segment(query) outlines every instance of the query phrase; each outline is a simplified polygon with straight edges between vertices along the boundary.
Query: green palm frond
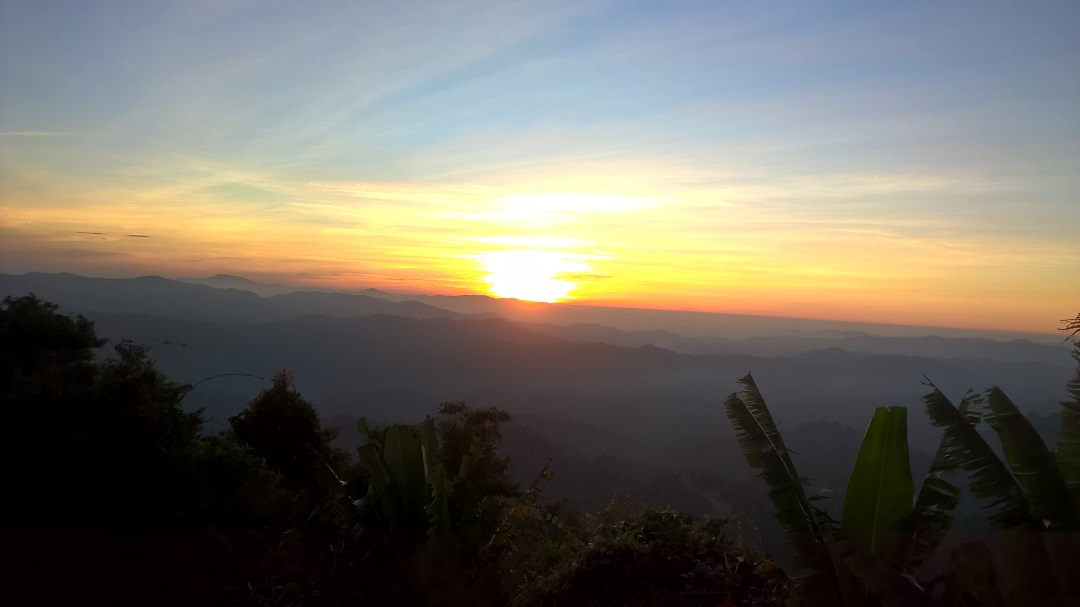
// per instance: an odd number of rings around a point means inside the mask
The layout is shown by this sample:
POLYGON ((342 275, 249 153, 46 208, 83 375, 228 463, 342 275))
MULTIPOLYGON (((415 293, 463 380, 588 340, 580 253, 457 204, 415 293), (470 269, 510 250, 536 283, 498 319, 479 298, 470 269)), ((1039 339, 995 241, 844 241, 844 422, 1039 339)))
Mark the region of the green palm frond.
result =
POLYGON ((1027 500, 1030 514, 1050 529, 1076 529, 1077 517, 1068 488, 1053 456, 1029 421, 999 388, 993 387, 986 391, 985 404, 988 411, 984 418, 998 435, 1004 455, 1013 475, 1021 487, 1027 500))
POLYGON ((969 489, 979 499, 989 503, 984 507, 993 510, 988 519, 998 527, 1008 528, 1022 525, 1031 521, 1024 492, 1007 468, 977 431, 975 427, 969 420, 977 418, 978 407, 982 400, 980 395, 970 391, 964 398, 959 408, 955 407, 935 385, 928 384, 934 389, 923 397, 927 413, 934 426, 944 429, 942 444, 947 450, 949 458, 954 458, 956 465, 969 474, 969 489))
POLYGON ((845 593, 841 586, 841 574, 832 549, 831 531, 807 498, 802 480, 798 475, 787 449, 759 391, 751 375, 747 375, 738 381, 745 387, 744 391, 730 395, 724 403, 727 415, 733 425, 738 442, 749 465, 758 471, 769 487, 769 496, 775 507, 775 515, 781 524, 800 564, 813 570, 812 578, 824 573, 826 580, 808 579, 804 585, 835 605, 843 604, 845 593))
POLYGON ((948 481, 944 477, 959 471, 956 460, 952 455, 950 446, 944 436, 935 454, 929 470, 924 478, 909 521, 910 535, 905 563, 908 570, 917 569, 938 547, 951 527, 953 520, 953 513, 959 502, 961 489, 948 481))
POLYGON ((759 471, 759 476, 765 479, 770 489, 769 495, 777 509, 776 515, 787 533, 798 538, 795 547, 799 554, 813 560, 812 554, 804 554, 800 547, 804 538, 823 544, 822 530, 804 489, 802 480, 798 475, 789 453, 752 377, 749 373, 738 381, 747 388, 743 392, 730 395, 724 404, 728 416, 734 427, 737 439, 749 465, 759 471))

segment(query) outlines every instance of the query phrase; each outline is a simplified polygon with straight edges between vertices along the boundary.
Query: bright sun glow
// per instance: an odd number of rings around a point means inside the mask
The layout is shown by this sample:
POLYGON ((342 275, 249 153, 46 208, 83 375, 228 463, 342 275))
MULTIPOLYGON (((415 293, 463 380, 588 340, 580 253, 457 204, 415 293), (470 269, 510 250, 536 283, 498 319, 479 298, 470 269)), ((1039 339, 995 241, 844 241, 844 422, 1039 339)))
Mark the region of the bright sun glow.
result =
POLYGON ((554 251, 534 250, 511 250, 484 253, 478 258, 482 267, 487 273, 482 279, 490 285, 489 291, 497 297, 512 298, 542 302, 555 302, 565 299, 576 286, 570 275, 589 271, 590 267, 584 263, 569 258, 566 254, 554 251))

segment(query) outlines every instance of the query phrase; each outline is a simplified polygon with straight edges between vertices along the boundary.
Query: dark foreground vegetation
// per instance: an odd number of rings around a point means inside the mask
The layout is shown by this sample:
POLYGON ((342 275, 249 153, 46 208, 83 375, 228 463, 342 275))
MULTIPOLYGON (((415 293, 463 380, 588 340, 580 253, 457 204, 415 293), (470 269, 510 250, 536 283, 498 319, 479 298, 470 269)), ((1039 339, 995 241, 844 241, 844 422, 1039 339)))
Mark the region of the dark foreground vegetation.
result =
POLYGON ((201 413, 181 406, 192 386, 173 383, 153 366, 150 347, 121 341, 107 360, 96 361, 93 350, 104 345, 88 319, 60 314, 55 305, 30 296, 5 299, 0 310, 0 400, 5 422, 0 428, 0 535, 3 604, 500 605, 781 605, 789 585, 781 569, 743 544, 734 524, 646 508, 618 498, 607 509, 589 516, 543 498, 543 486, 553 473, 545 466, 527 488, 513 482, 497 449, 508 414, 498 409, 472 409, 462 403, 445 403, 419 424, 371 428, 362 419, 356 428, 364 442, 356 454, 332 447, 335 430, 322 427, 316 408, 296 392, 290 372, 283 371, 219 434, 208 434, 201 413))
MULTIPOLYGON (((623 497, 592 515, 543 497, 552 469, 544 467, 527 487, 514 482, 498 449, 507 412, 445 402, 419 423, 372 427, 362 418, 354 430, 363 440, 355 454, 332 446, 337 430, 323 427, 316 408, 296 391, 291 373, 283 371, 218 434, 211 434, 201 413, 182 407, 192 385, 176 385, 156 369, 148 346, 122 341, 103 362, 93 352, 104 345, 87 318, 60 314, 56 305, 29 296, 5 299, 0 309, 0 450, 0 562, 6 581, 0 587, 2 604, 485 605, 919 605, 1076 604, 1080 515, 1080 373, 1069 385, 1070 401, 1063 403, 1061 440, 1052 452, 999 388, 968 394, 957 407, 931 385, 925 412, 944 434, 929 473, 916 491, 908 463, 907 411, 898 406, 875 412, 847 488, 841 521, 834 521, 814 505, 752 377, 724 403, 748 462, 759 470, 802 569, 787 571, 743 541, 736 523, 647 508, 623 497), (985 529, 952 529, 953 512, 965 498, 985 504, 985 529)), ((1080 316, 1067 327, 1075 336, 1080 316)))

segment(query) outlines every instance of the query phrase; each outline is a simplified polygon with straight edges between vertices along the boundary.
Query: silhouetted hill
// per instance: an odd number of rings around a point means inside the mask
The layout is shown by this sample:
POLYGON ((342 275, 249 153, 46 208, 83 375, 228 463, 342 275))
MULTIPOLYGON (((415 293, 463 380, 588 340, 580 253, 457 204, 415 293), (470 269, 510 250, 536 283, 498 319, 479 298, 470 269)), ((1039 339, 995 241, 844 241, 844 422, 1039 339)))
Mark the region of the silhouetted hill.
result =
MULTIPOLYGON (((999 383, 1025 410, 1050 411, 1061 398, 1073 364, 1065 349, 1033 343, 951 338, 884 338, 844 333, 838 339, 794 336, 723 341, 725 351, 690 354, 674 351, 682 343, 718 344, 717 338, 686 338, 670 331, 627 332, 598 325, 556 326, 505 321, 453 319, 458 315, 415 302, 394 302, 353 294, 296 292, 263 299, 247 291, 213 288, 152 277, 129 279, 94 279, 65 274, 0 276, 3 295, 32 292, 61 304, 63 311, 84 313, 97 320, 103 336, 152 343, 171 341, 190 345, 155 348, 166 372, 184 382, 222 373, 239 372, 268 377, 277 369, 290 367, 324 410, 358 412, 388 419, 416 419, 444 400, 458 399, 585 421, 635 435, 658 429, 672 432, 724 425, 720 404, 738 377, 752 370, 780 418, 792 423, 828 419, 860 427, 875 406, 901 404, 920 412, 923 374, 957 397, 967 388, 999 383), (784 345, 794 352, 775 357, 775 348, 784 345)), ((242 378, 206 384, 189 398, 225 415, 238 411, 252 380, 242 378)))
POLYGON ((705 336, 690 337, 663 330, 639 331, 625 331, 597 324, 558 325, 545 323, 526 323, 534 330, 579 343, 605 343, 629 347, 638 347, 651 344, 687 354, 743 354, 759 356, 789 356, 831 348, 841 348, 848 351, 877 354, 898 354, 936 358, 991 359, 1006 362, 1038 362, 1056 365, 1070 365, 1069 346, 1064 342, 1049 344, 1020 339, 1004 341, 983 338, 927 336, 915 337, 888 337, 868 335, 860 332, 834 331, 823 332, 827 337, 788 335, 733 339, 705 336))
POLYGON ((408 300, 397 302, 356 294, 325 292, 295 291, 266 298, 275 309, 282 311, 291 316, 300 316, 316 314, 342 318, 354 316, 382 314, 402 316, 421 319, 442 317, 461 318, 465 315, 441 309, 415 301, 408 300))
POLYGON ((561 325, 601 325, 627 331, 668 331, 691 337, 720 337, 726 339, 760 338, 765 336, 838 338, 861 334, 868 334, 889 337, 913 337, 936 335, 949 338, 962 337, 991 338, 997 340, 1028 339, 1051 342, 1056 340, 1047 335, 950 328, 867 323, 710 312, 652 309, 564 303, 553 304, 478 296, 414 295, 385 294, 385 297, 398 300, 411 299, 461 313, 476 314, 487 312, 515 321, 561 325))
MULTIPOLYGON (((204 278, 184 277, 175 279, 181 282, 204 285, 216 288, 237 289, 249 291, 263 297, 269 297, 282 294, 300 291, 338 293, 343 292, 342 290, 311 287, 299 287, 273 283, 262 283, 244 277, 225 274, 218 274, 204 278)), ((348 292, 380 298, 386 294, 376 289, 369 289, 348 292)))
POLYGON ((28 273, 21 275, 0 275, 0 294, 17 296, 32 292, 42 298, 61 304, 66 311, 87 314, 111 312, 162 315, 182 319, 208 320, 218 322, 262 322, 285 319, 286 315, 276 309, 262 298, 250 292, 236 289, 223 289, 179 282, 156 276, 118 279, 108 278, 92 278, 69 274, 28 273))
POLYGON ((202 285, 222 289, 235 289, 248 291, 264 297, 297 291, 298 288, 280 284, 258 282, 244 277, 224 274, 218 274, 204 278, 186 277, 177 278, 179 282, 202 285))
MULTIPOLYGON (((180 319, 209 321, 223 324, 268 322, 315 314, 343 317, 377 314, 393 314, 418 318, 459 317, 463 315, 414 301, 396 302, 363 295, 328 292, 292 292, 265 298, 248 291, 235 288, 220 288, 172 280, 156 276, 125 279, 91 278, 70 274, 29 273, 21 275, 0 275, 0 295, 22 295, 32 292, 45 299, 60 303, 67 311, 86 314, 118 312, 167 316, 180 319)), ((250 281, 235 277, 224 277, 229 284, 243 284, 250 281)))
MULTIPOLYGON (((437 318, 424 320, 382 315, 343 319, 315 316, 268 323, 225 326, 142 315, 100 314, 94 316, 102 336, 155 342, 169 339, 192 347, 161 347, 154 352, 168 374, 186 382, 228 371, 269 377, 277 368, 292 368, 303 391, 327 411, 344 411, 391 420, 417 419, 441 402, 453 399, 598 424, 632 438, 652 434, 650 450, 665 436, 708 428, 726 428, 721 401, 736 388, 735 379, 752 370, 777 417, 790 424, 827 419, 863 428, 873 407, 900 404, 921 412, 924 374, 952 395, 958 396, 968 388, 998 383, 1026 410, 1049 411, 1061 399, 1072 368, 1062 365, 853 353, 837 348, 784 357, 757 357, 741 355, 688 355, 653 346, 630 348, 598 343, 574 343, 509 321, 437 318)), ((214 395, 228 385, 250 386, 249 378, 208 383, 190 398, 222 414, 231 414, 240 404, 214 395)), ((915 419, 912 432, 931 433, 915 419)))
POLYGON ((860 352, 967 359, 984 358, 1006 361, 1071 365, 1068 346, 1045 336, 1036 341, 1010 338, 1009 334, 974 337, 967 335, 978 332, 707 313, 538 303, 481 296, 404 296, 370 289, 357 293, 296 289, 283 285, 269 285, 234 276, 219 275, 203 279, 185 279, 207 284, 194 284, 157 277, 130 279, 88 278, 74 275, 32 273, 19 276, 0 275, 0 295, 21 295, 31 291, 80 313, 117 312, 155 314, 227 324, 275 321, 315 314, 342 317, 376 314, 388 314, 417 318, 500 317, 527 323, 533 330, 578 343, 604 343, 629 347, 653 345, 688 354, 745 354, 761 356, 786 356, 833 347, 860 352), (275 293, 264 297, 253 296, 252 289, 275 293), (881 329, 882 335, 871 335, 869 331, 881 329))

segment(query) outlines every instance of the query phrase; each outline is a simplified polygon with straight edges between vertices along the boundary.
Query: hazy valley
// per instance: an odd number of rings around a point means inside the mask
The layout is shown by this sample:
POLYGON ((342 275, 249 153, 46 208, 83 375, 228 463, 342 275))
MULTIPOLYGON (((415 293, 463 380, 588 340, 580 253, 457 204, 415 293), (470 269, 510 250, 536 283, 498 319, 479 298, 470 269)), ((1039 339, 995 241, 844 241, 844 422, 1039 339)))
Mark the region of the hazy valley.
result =
MULTIPOLYGON (((67 275, 0 276, 0 295, 35 294, 60 304, 64 312, 86 314, 111 345, 125 338, 153 346, 151 354, 170 379, 189 384, 217 375, 236 374, 202 382, 185 398, 185 407, 205 409, 211 432, 244 407, 280 368, 293 370, 299 391, 319 407, 327 423, 343 428, 337 443, 352 448, 360 442, 353 425, 360 415, 379 422, 414 422, 433 412, 440 402, 461 400, 475 406, 504 408, 515 416, 502 447, 520 481, 527 482, 550 457, 556 474, 549 492, 597 509, 619 491, 649 502, 701 513, 767 512, 767 503, 740 454, 721 404, 740 376, 752 371, 799 459, 802 472, 835 497, 824 504, 835 511, 865 427, 875 406, 906 405, 916 465, 926 465, 939 437, 921 412, 926 378, 957 399, 968 389, 999 384, 1050 439, 1058 426, 1055 412, 1072 371, 1068 347, 1051 336, 947 337, 894 326, 891 337, 871 334, 872 326, 778 319, 773 326, 759 318, 693 316, 700 332, 689 334, 683 314, 670 314, 671 329, 628 330, 602 324, 557 324, 561 307, 469 296, 456 312, 418 301, 385 299, 370 293, 282 292, 264 297, 245 290, 217 288, 159 278, 98 279, 67 275), (514 321, 500 316, 520 317, 529 309, 534 322, 514 321), (740 326, 734 337, 723 336, 724 326, 740 326)), ((655 326, 663 311, 615 310, 611 324, 655 326)), ((769 548, 782 552, 779 532, 771 517, 757 517, 769 548)), ((605 312, 578 306, 564 318, 595 320, 605 312)))

